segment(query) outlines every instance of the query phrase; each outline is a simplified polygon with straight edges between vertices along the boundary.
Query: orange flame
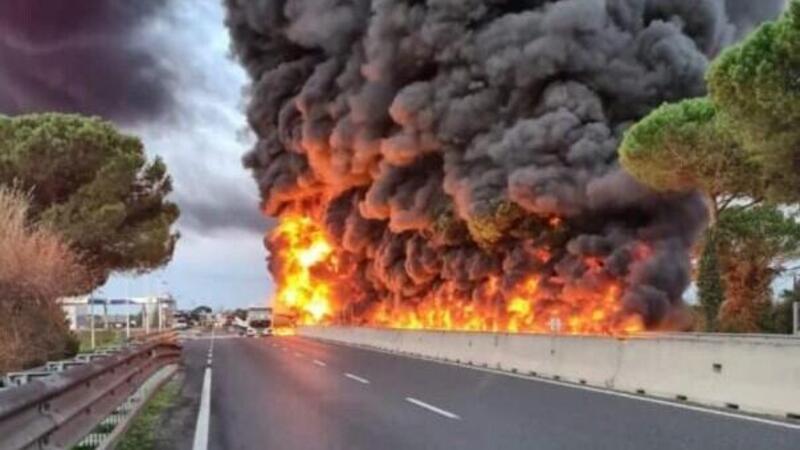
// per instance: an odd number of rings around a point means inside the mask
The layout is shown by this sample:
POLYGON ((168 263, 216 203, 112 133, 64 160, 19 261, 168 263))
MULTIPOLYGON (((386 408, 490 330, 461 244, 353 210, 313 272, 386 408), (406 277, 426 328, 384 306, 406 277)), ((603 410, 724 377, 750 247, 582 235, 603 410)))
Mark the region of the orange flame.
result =
POLYGON ((323 323, 330 320, 333 313, 333 307, 331 299, 331 287, 322 273, 332 270, 335 266, 334 247, 327 239, 322 229, 310 218, 298 215, 290 215, 281 218, 280 223, 270 238, 279 243, 276 257, 278 261, 278 286, 275 311, 288 311, 299 325, 309 325, 323 323))
POLYGON ((412 306, 404 305, 394 305, 383 301, 374 311, 367 321, 368 325, 407 329, 436 329, 465 331, 547 333, 555 332, 569 334, 629 334, 645 330, 640 316, 633 314, 623 314, 619 286, 612 284, 598 292, 566 292, 557 300, 549 299, 541 293, 539 277, 532 276, 519 285, 505 301, 502 295, 490 295, 483 299, 471 300, 460 299, 441 295, 424 300, 412 306))
MULTIPOLYGON (((513 286, 504 288, 499 277, 489 277, 476 291, 467 297, 446 281, 431 293, 415 301, 386 299, 363 308, 359 317, 352 317, 352 308, 348 308, 350 324, 405 329, 432 329, 465 331, 588 334, 627 334, 644 330, 643 321, 637 314, 623 313, 620 284, 610 281, 592 289, 561 285, 557 279, 544 280, 538 275, 532 275, 513 286)), ((344 302, 337 301, 334 286, 338 286, 337 255, 335 246, 327 237, 321 226, 309 217, 294 214, 283 216, 269 240, 277 243, 273 256, 277 261, 277 281, 276 310, 290 311, 296 325, 334 324, 342 322, 344 302)), ((598 258, 585 258, 584 264, 588 272, 602 270, 603 261, 598 258)), ((537 258, 546 261, 551 257, 547 248, 536 251, 537 258)))

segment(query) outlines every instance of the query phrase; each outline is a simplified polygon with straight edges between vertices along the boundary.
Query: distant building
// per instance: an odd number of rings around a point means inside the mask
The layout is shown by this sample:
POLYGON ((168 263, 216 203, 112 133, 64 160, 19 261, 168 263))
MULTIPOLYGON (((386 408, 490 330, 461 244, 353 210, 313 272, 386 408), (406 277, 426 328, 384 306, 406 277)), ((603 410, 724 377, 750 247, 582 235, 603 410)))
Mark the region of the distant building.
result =
POLYGON ((110 306, 130 306, 131 327, 141 326, 147 330, 171 327, 172 316, 176 306, 175 300, 170 295, 162 296, 136 297, 111 299, 86 296, 62 297, 58 301, 68 321, 70 329, 74 331, 89 328, 91 324, 92 311, 95 317, 95 328, 106 328, 112 326, 112 322, 119 323, 121 316, 127 324, 127 315, 114 314, 110 316, 108 311, 110 306), (134 316, 142 316, 142 324, 134 316))

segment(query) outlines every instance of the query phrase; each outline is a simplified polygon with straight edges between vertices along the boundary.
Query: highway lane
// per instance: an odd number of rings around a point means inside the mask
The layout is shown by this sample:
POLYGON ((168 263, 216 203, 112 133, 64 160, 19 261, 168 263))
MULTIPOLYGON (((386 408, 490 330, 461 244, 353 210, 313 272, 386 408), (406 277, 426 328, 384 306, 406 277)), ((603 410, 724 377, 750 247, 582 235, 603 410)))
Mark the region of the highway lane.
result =
MULTIPOLYGON (((636 449, 799 449, 800 430, 663 405, 569 387, 366 350, 302 339, 277 337, 266 339, 218 339, 214 349, 209 449, 363 450, 384 449, 636 449)), ((209 343, 201 341, 187 343, 186 352, 205 354, 209 343)))

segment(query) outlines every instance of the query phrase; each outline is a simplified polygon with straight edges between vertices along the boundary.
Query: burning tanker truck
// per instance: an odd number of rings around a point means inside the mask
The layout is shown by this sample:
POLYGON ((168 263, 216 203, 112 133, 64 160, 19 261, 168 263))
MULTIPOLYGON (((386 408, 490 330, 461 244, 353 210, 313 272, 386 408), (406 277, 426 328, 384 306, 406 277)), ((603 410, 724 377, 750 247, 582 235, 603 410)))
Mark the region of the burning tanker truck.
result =
POLYGON ((622 333, 684 327, 688 321, 682 297, 690 281, 690 249, 707 222, 706 206, 698 194, 664 195, 649 190, 624 173, 617 161, 617 147, 626 128, 663 102, 703 95, 706 64, 738 33, 723 0, 405 0, 227 0, 228 22, 236 53, 252 79, 248 117, 258 142, 243 160, 259 184, 265 213, 279 220, 264 240, 270 253, 269 268, 276 283, 275 309, 294 323, 513 332, 622 333))

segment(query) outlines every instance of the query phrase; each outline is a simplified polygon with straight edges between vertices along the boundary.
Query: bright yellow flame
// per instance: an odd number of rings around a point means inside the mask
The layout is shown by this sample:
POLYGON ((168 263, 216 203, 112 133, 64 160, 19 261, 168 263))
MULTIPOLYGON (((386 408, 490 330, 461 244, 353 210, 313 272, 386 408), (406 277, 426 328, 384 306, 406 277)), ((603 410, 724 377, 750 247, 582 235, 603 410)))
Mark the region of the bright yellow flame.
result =
MULTIPOLYGON (((396 302, 382 302, 368 318, 367 323, 373 326, 407 329, 436 329, 466 331, 547 333, 555 331, 570 334, 628 334, 641 331, 645 328, 640 316, 633 314, 623 314, 619 286, 612 283, 598 290, 564 289, 560 291, 560 298, 554 299, 541 289, 541 278, 533 276, 522 281, 518 286, 503 294, 500 290, 496 279, 489 280, 483 297, 466 299, 439 293, 412 304, 396 302)), ((586 265, 590 267, 596 263, 590 260, 586 265)))
POLYGON ((273 331, 273 335, 278 336, 291 336, 295 335, 295 329, 291 327, 278 327, 280 328, 275 328, 273 331))
POLYGON ((269 239, 275 243, 275 257, 278 262, 278 288, 276 299, 280 308, 289 308, 297 324, 307 325, 325 323, 331 319, 333 312, 331 296, 331 286, 325 275, 334 269, 334 248, 328 241, 322 229, 310 218, 298 215, 288 215, 281 218, 280 223, 269 239))
POLYGON ((326 259, 333 251, 332 246, 323 240, 319 240, 312 243, 310 247, 297 250, 296 255, 297 260, 302 267, 306 268, 310 268, 319 263, 326 260, 326 259))
POLYGON ((507 308, 508 313, 520 315, 524 316, 530 314, 531 306, 529 302, 523 298, 519 297, 513 297, 510 301, 507 308))
MULTIPOLYGON (((613 281, 591 288, 568 286, 556 278, 545 279, 537 274, 521 280, 514 286, 508 286, 498 277, 490 277, 474 292, 459 291, 456 283, 444 281, 433 291, 414 300, 388 298, 361 308, 357 315, 349 308, 347 314, 338 314, 344 306, 337 301, 335 287, 343 281, 337 261, 336 249, 319 224, 309 217, 292 214, 282 217, 278 226, 270 237, 278 285, 276 300, 278 309, 287 310, 295 325, 334 324, 346 317, 351 324, 406 329, 435 329, 469 331, 546 333, 555 331, 571 334, 622 334, 643 331, 644 325, 640 316, 622 312, 621 286, 613 281)), ((603 260, 587 256, 583 265, 590 271, 602 270, 603 260)), ((546 264, 552 257, 550 249, 542 248, 535 251, 536 259, 546 264)), ((554 219, 552 225, 559 226, 560 222, 554 219)))

